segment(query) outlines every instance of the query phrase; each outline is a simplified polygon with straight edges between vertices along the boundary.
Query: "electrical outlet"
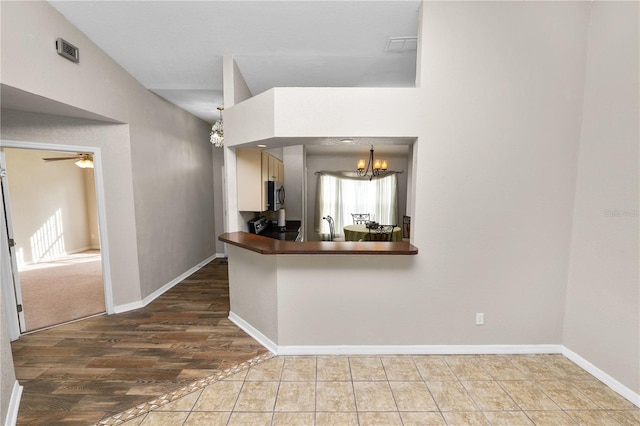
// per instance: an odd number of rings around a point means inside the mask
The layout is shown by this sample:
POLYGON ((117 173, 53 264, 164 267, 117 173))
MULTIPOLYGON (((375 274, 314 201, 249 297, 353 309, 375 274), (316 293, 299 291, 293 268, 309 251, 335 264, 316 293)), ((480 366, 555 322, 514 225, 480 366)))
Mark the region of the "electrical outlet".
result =
POLYGON ((476 325, 484 325, 484 313, 476 313, 476 325))

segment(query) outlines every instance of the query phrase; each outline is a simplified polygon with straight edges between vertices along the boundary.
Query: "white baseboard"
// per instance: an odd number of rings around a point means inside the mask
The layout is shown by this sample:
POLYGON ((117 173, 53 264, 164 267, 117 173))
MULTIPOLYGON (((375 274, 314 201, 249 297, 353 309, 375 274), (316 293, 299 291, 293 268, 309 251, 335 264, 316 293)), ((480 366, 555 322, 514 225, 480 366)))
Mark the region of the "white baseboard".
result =
POLYGON ((466 354, 538 354, 561 353, 562 349, 561 345, 544 344, 546 345, 337 345, 315 346, 276 346, 277 354, 282 355, 389 355, 446 354, 455 355, 466 354))
POLYGON ((134 310, 141 308, 145 306, 142 301, 136 301, 138 302, 133 302, 125 304, 119 305, 114 306, 114 314, 117 314, 134 310))
POLYGON ((592 375, 601 381, 613 390, 635 405, 640 407, 640 394, 627 387, 614 378, 597 367, 593 364, 582 357, 578 354, 563 346, 562 354, 592 375))
POLYGON ((195 266, 169 282, 140 301, 133 302, 121 305, 114 306, 114 313, 121 313, 141 308, 147 305, 173 287, 200 269, 213 260, 219 257, 218 254, 215 254, 200 262, 195 266))
POLYGON ((16 379, 13 387, 7 411, 6 417, 4 420, 4 424, 8 426, 16 425, 21 397, 23 390, 23 385, 22 387, 16 379))
POLYGON ((277 345, 270 339, 233 312, 230 312, 228 318, 241 329, 251 336, 255 340, 266 348, 272 353, 277 355, 279 354, 277 345))

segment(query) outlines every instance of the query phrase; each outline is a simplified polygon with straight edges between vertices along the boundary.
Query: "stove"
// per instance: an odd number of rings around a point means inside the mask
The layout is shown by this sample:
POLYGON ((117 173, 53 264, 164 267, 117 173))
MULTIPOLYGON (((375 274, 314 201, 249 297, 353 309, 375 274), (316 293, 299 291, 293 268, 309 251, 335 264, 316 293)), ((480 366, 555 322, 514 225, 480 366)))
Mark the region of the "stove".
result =
POLYGON ((287 221, 285 227, 272 226, 268 220, 263 217, 259 217, 248 222, 249 228, 249 232, 258 235, 270 238, 289 241, 300 241, 300 221, 287 221))

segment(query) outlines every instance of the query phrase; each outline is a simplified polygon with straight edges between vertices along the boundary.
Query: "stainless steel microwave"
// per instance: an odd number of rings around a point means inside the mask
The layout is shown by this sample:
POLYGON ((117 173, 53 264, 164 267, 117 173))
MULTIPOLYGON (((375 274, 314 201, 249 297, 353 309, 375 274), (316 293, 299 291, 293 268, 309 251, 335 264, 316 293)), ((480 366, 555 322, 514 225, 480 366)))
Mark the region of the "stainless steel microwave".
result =
POLYGON ((268 210, 276 211, 284 207, 285 199, 285 190, 282 182, 270 181, 267 182, 268 188, 268 210))

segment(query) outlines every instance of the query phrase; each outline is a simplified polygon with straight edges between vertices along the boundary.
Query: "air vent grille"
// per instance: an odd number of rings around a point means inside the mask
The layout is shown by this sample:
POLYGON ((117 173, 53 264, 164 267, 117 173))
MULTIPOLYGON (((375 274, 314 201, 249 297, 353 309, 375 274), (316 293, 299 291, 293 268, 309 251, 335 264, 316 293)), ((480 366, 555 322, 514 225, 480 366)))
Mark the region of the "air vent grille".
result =
POLYGON ((417 36, 410 36, 408 37, 390 37, 387 43, 385 50, 388 52, 403 52, 408 51, 417 50, 417 36))
POLYGON ((56 47, 58 54, 72 61, 72 62, 79 63, 79 49, 70 43, 59 37, 56 41, 56 47))

